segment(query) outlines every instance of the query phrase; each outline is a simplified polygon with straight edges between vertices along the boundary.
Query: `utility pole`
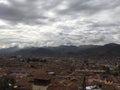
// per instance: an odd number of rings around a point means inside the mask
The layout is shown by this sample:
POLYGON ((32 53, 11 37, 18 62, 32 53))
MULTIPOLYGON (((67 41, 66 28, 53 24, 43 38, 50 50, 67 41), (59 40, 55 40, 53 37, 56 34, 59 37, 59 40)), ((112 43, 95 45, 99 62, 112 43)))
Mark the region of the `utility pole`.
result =
POLYGON ((86 90, 86 77, 84 76, 82 88, 84 89, 82 90, 86 90))

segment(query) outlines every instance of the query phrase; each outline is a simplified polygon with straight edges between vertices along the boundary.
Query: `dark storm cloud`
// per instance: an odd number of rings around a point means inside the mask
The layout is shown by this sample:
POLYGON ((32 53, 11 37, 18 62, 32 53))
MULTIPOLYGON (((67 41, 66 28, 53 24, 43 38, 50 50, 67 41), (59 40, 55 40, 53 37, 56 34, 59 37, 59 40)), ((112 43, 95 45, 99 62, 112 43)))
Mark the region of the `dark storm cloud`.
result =
POLYGON ((66 15, 70 14, 72 16, 70 17, 75 17, 76 14, 92 15, 101 11, 107 10, 109 9, 113 9, 119 6, 120 1, 118 0, 105 0, 101 1, 97 0, 66 0, 35 0, 25 0, 22 2, 19 1, 21 0, 8 0, 10 4, 11 5, 4 4, 0 4, 0 17, 1 19, 9 21, 13 23, 17 23, 34 24, 43 24, 47 23, 43 21, 47 20, 51 22, 53 22, 50 20, 53 20, 58 19, 54 17, 54 19, 50 18, 49 15, 46 15, 46 12, 50 12, 48 11, 51 10, 55 9, 54 13, 57 13, 58 15, 63 14, 61 15, 66 15), (67 5, 66 4, 67 8, 62 10, 57 9, 57 5, 58 6, 62 4, 62 2, 64 2, 66 1, 67 5))
POLYGON ((43 12, 39 13, 37 12, 39 12, 36 6, 36 1, 38 0, 28 0, 23 3, 16 0, 9 0, 10 5, 4 4, 0 4, 0 19, 2 19, 10 22, 14 24, 15 23, 19 23, 32 24, 36 24, 36 23, 40 24, 44 23, 42 21, 43 19, 47 19, 48 18, 41 13, 43 12), (39 19, 42 20, 38 22, 37 20, 39 19))
POLYGON ((119 7, 119 5, 120 1, 118 0, 113 0, 115 1, 111 0, 101 0, 103 1, 97 0, 70 0, 69 5, 68 3, 68 8, 64 10, 58 11, 60 14, 74 14, 78 13, 86 15, 92 15, 105 10, 113 9, 117 7, 119 7))

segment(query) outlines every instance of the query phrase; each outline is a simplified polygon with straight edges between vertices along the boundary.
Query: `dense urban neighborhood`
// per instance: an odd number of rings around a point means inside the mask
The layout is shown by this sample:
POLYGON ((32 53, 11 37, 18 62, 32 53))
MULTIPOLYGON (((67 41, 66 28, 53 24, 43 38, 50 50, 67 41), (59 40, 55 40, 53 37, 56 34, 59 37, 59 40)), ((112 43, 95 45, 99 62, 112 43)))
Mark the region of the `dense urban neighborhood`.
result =
POLYGON ((120 90, 120 58, 112 59, 105 59, 105 58, 100 60, 96 59, 87 59, 75 57, 45 57, 41 56, 37 57, 31 57, 13 56, 5 57, 1 56, 0 59, 0 90, 120 90))

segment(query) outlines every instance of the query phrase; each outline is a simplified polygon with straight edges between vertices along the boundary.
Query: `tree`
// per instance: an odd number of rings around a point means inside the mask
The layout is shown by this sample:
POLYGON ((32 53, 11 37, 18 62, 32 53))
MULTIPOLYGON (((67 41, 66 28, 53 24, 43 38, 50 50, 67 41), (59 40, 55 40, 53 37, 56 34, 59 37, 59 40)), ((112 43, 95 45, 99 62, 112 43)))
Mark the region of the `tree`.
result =
POLYGON ((15 79, 6 77, 2 77, 0 80, 0 90, 14 90, 12 89, 14 84, 15 84, 15 79))

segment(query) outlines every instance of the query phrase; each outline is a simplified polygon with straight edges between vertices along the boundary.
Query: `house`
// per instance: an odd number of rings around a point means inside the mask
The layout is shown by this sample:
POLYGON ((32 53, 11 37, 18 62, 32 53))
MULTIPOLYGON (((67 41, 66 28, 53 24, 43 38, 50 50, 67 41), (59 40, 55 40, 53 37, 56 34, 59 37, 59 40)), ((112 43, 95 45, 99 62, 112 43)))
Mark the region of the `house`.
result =
POLYGON ((34 79, 33 86, 32 85, 32 90, 47 90, 48 88, 49 83, 50 85, 50 80, 42 79, 34 79))

